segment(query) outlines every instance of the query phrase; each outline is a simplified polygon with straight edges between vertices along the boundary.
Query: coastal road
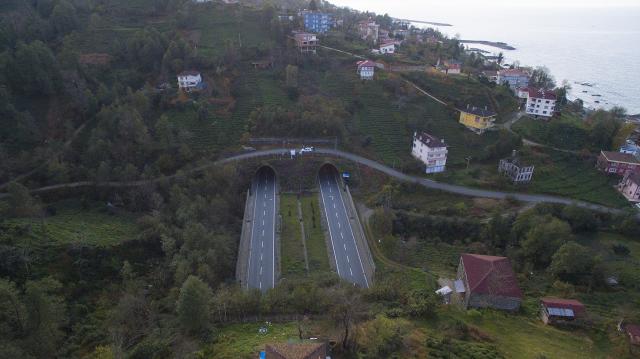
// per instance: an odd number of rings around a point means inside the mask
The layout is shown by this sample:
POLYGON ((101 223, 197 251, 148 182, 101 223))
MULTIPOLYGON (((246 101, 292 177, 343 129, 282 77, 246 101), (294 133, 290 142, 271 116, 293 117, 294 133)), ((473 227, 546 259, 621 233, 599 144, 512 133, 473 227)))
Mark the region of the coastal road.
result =
POLYGON ((258 171, 252 185, 252 192, 254 195, 254 200, 251 235, 249 254, 249 260, 247 274, 247 284, 249 288, 253 288, 265 291, 275 286, 275 225, 276 203, 276 181, 275 174, 270 170, 263 170, 258 171))
POLYGON ((333 171, 324 168, 320 171, 319 180, 322 202, 329 232, 332 249, 338 275, 342 278, 359 286, 367 288, 369 284, 365 274, 363 265, 359 251, 355 241, 355 236, 346 208, 341 188, 338 182, 337 174, 333 171))

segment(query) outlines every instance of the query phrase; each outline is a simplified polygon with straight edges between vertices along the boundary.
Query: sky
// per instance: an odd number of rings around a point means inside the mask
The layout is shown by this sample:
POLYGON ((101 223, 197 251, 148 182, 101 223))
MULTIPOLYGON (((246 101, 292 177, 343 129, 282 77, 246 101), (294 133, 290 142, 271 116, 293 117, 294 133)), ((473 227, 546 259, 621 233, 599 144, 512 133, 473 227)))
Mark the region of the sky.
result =
MULTIPOLYGON (((506 7, 532 7, 536 8, 551 7, 627 7, 631 6, 640 7, 640 0, 486 0, 482 1, 474 0, 449 0, 445 1, 421 0, 398 0, 391 6, 408 7, 434 7, 439 8, 446 7, 450 8, 461 7, 469 8, 506 7)), ((389 7, 389 0, 329 0, 330 3, 341 6, 347 6, 359 10, 372 9, 380 9, 389 7)))

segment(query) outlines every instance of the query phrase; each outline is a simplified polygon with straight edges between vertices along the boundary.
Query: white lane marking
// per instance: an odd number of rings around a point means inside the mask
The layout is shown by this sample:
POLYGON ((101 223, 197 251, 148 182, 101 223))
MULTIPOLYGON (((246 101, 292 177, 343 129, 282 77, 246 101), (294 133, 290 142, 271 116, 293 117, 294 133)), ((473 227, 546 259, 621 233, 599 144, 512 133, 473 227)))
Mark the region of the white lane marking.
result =
POLYGON ((330 222, 329 223, 328 212, 326 206, 326 204, 324 199, 324 195, 323 186, 321 185, 321 181, 320 179, 321 198, 323 205, 323 207, 327 221, 327 224, 329 228, 331 244, 332 244, 332 248, 334 256, 334 259, 336 263, 336 268, 338 275, 339 276, 340 276, 340 272, 336 254, 335 249, 335 245, 333 239, 330 222))
POLYGON ((338 222, 338 227, 341 228, 341 224, 342 223, 338 222))
POLYGON ((346 257, 348 263, 350 263, 350 260, 348 254, 346 257))
POLYGON ((336 209, 336 205, 337 204, 333 203, 333 208, 336 209))
POLYGON ((259 286, 260 290, 262 287, 262 283, 260 280, 259 286))
POLYGON ((264 218, 262 221, 262 226, 266 225, 265 224, 264 218))
POLYGON ((252 229, 251 230, 251 238, 249 251, 250 251, 249 255, 248 274, 247 283, 247 288, 249 288, 249 283, 250 279, 249 279, 251 271, 252 248, 253 247, 254 239, 254 233, 255 225, 256 213, 257 201, 259 189, 259 179, 258 177, 256 184, 256 191, 255 195, 254 202, 253 216, 251 224, 252 229))
POLYGON ((346 252, 346 244, 343 244, 344 249, 346 252))
POLYGON ((260 257, 260 261, 264 260, 263 259, 263 253, 261 253, 260 257))
POLYGON ((349 268, 351 276, 353 276, 353 273, 351 267, 349 268))
POLYGON ((276 179, 274 176, 273 187, 273 211, 272 216, 273 214, 272 223, 273 230, 272 243, 272 287, 275 287, 275 226, 276 228, 275 224, 276 202, 275 200, 276 196, 276 179))
MULTIPOLYGON (((340 235, 343 240, 344 238, 342 231, 341 233, 340 231, 340 235)), ((346 244, 345 245, 346 247, 346 244)), ((346 248, 345 249, 346 251, 346 248)))
POLYGON ((266 210, 263 211, 263 216, 266 216, 266 210))
POLYGON ((265 230, 263 228, 262 233, 263 238, 265 234, 265 230))
POLYGON ((338 218, 338 214, 339 213, 335 212, 336 218, 338 218))
POLYGON ((264 248, 264 241, 261 241, 261 247, 264 248))
MULTIPOLYGON (((351 231, 352 236, 358 257, 365 282, 366 287, 369 288, 368 280, 364 271, 363 263, 362 262, 359 252, 358 246, 356 242, 355 241, 355 236, 353 232, 353 228, 352 228, 349 220, 348 219, 347 224, 351 231)), ((346 206, 342 197, 341 191, 337 191, 339 192, 340 200, 342 202, 345 214, 346 216, 348 212, 346 211, 346 206)))
POLYGON ((330 193, 332 193, 332 189, 330 186, 329 189, 330 193))
POLYGON ((261 276, 263 272, 263 268, 261 265, 260 267, 260 274, 261 276))

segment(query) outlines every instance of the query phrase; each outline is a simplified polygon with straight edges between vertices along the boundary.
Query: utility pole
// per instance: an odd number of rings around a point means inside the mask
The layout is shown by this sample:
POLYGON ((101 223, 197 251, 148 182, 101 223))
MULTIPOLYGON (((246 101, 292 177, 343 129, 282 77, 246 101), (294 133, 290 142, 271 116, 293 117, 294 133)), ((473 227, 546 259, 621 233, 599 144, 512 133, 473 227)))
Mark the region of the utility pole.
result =
POLYGON ((466 157, 465 159, 467 163, 466 168, 468 171, 470 164, 471 159, 472 161, 472 157, 468 156, 470 157, 466 157))

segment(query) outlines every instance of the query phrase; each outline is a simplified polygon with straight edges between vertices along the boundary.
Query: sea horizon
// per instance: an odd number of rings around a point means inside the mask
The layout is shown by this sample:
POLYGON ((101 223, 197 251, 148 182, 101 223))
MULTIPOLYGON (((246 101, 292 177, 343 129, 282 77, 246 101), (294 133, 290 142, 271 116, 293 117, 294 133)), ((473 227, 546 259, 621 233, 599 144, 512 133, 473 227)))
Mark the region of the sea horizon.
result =
POLYGON ((566 80, 572 88, 569 98, 573 99, 580 98, 588 108, 610 108, 617 105, 626 108, 629 114, 640 114, 640 49, 634 46, 640 38, 640 6, 589 7, 480 7, 468 9, 449 8, 445 6, 419 6, 403 3, 391 3, 373 0, 366 5, 354 0, 336 0, 332 4, 350 7, 360 11, 370 11, 398 18, 451 24, 453 26, 415 25, 419 27, 433 27, 448 36, 463 39, 502 42, 514 46, 517 50, 504 50, 489 46, 469 43, 466 47, 482 49, 494 55, 503 52, 506 63, 532 67, 546 66, 554 77, 559 87, 566 80))

